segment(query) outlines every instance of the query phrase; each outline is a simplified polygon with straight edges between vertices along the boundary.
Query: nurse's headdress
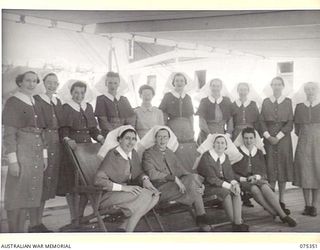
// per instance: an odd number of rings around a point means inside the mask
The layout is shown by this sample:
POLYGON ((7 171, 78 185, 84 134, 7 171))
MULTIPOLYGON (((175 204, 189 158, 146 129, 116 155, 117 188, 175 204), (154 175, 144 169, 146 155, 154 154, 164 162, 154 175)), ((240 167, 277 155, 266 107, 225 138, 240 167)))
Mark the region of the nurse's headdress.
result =
MULTIPOLYGON (((255 145, 257 148, 263 152, 263 154, 266 154, 266 151, 265 150, 263 141, 259 134, 256 130, 254 130, 255 136, 255 145)), ((240 146, 244 145, 243 137, 242 135, 242 131, 237 137, 234 142, 234 144, 236 147, 240 147, 240 146)))
MULTIPOLYGON (((227 143, 227 147, 225 151, 225 154, 227 154, 232 165, 233 164, 241 160, 243 156, 242 155, 234 144, 231 140, 229 136, 224 134, 209 134, 206 140, 199 146, 197 150, 201 155, 210 150, 213 149, 213 145, 217 137, 224 137, 227 143)), ((194 166, 194 168, 196 167, 198 166, 194 166)))
POLYGON ((145 135, 137 144, 137 153, 138 151, 139 155, 142 155, 145 150, 155 145, 156 141, 156 136, 158 131, 163 129, 168 131, 170 136, 169 140, 168 141, 167 148, 168 148, 174 152, 178 149, 179 144, 177 138, 173 132, 170 128, 166 126, 156 125, 148 131, 145 135))
POLYGON ((200 99, 205 98, 209 96, 211 96, 211 90, 210 86, 212 81, 215 80, 220 80, 222 83, 222 88, 220 93, 222 97, 223 96, 230 97, 230 94, 222 80, 219 78, 212 78, 200 89, 198 94, 196 98, 200 100, 200 99))
POLYGON ((245 86, 249 88, 249 92, 247 98, 250 101, 255 101, 259 108, 260 106, 261 108, 262 100, 262 99, 255 89, 253 85, 251 83, 243 82, 239 82, 239 83, 235 85, 233 89, 231 91, 230 95, 231 101, 234 101, 239 100, 238 87, 242 85, 243 86, 245 86))
MULTIPOLYGON (((125 126, 121 126, 113 130, 108 133, 104 143, 101 147, 97 154, 98 158, 102 160, 103 159, 104 159, 108 152, 112 149, 120 145, 118 139, 122 134, 123 133, 128 130, 132 130, 135 131, 135 129, 130 125, 123 125, 125 126)), ((136 132, 137 142, 139 139, 138 135, 136 132)), ((135 146, 135 150, 137 145, 137 143, 135 146)))
POLYGON ((319 100, 320 98, 320 86, 319 82, 311 81, 309 82, 307 82, 301 85, 298 91, 294 94, 292 99, 293 103, 294 106, 300 103, 302 103, 307 101, 307 97, 304 90, 305 86, 309 84, 315 84, 317 87, 317 100, 319 100))
MULTIPOLYGON (((105 84, 105 83, 108 73, 106 74, 104 74, 94 85, 95 90, 100 94, 104 94, 108 93, 108 90, 106 85, 105 84)), ((129 87, 127 83, 124 78, 119 75, 120 82, 119 85, 117 92, 118 95, 123 95, 130 91, 129 87)), ((118 73, 111 72, 114 73, 115 75, 118 73)))

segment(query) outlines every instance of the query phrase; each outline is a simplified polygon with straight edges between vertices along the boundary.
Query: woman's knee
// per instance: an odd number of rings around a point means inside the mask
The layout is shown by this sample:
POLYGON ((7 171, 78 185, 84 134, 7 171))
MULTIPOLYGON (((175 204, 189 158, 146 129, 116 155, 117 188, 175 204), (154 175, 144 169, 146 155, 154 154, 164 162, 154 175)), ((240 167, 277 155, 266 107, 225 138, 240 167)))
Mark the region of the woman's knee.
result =
POLYGON ((261 192, 258 186, 254 185, 252 185, 250 189, 250 191, 253 195, 257 195, 261 193, 261 192))

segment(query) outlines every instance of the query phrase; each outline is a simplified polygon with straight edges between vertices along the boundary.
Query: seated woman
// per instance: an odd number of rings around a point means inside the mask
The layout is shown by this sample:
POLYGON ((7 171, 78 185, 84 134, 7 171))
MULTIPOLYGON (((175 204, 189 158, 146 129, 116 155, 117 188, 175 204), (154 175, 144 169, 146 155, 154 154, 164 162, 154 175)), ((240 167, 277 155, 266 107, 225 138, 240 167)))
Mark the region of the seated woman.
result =
POLYGON ((210 134, 199 148, 199 152, 203 153, 198 166, 198 173, 205 178, 205 195, 211 196, 212 195, 216 195, 223 203, 225 211, 233 224, 231 229, 235 232, 243 231, 249 231, 249 226, 243 223, 241 215, 242 209, 239 184, 235 179, 235 178, 228 155, 224 153, 228 147, 232 147, 239 154, 236 148, 232 143, 228 136, 221 134, 210 134))
POLYGON ((110 132, 107 136, 105 142, 98 153, 98 157, 102 158, 103 160, 96 174, 94 182, 98 186, 106 190, 102 197, 100 205, 103 208, 118 208, 122 210, 127 217, 127 219, 120 225, 119 230, 120 231, 132 232, 141 218, 151 209, 156 205, 159 199, 159 194, 150 181, 148 176, 143 173, 138 154, 134 149, 137 139, 137 134, 133 127, 129 125, 125 126, 122 126, 110 132))
POLYGON ((241 187, 244 190, 252 193, 254 200, 257 202, 273 216, 279 216, 282 221, 287 224, 291 227, 295 227, 296 223, 291 217, 287 216, 281 207, 279 201, 266 179, 266 168, 265 159, 262 151, 255 146, 256 136, 255 128, 247 127, 242 132, 236 140, 238 145, 241 145, 238 150, 242 153, 243 157, 241 160, 233 165, 233 169, 237 180, 240 181, 241 187))
POLYGON ((200 176, 187 172, 181 164, 173 152, 178 148, 178 144, 177 139, 171 129, 165 126, 156 126, 149 131, 141 141, 140 143, 146 150, 143 154, 142 164, 143 168, 148 174, 152 182, 161 193, 160 202, 165 201, 175 201, 187 205, 194 205, 196 214, 196 224, 201 227, 201 230, 208 231, 210 230, 210 225, 214 223, 214 219, 206 214, 203 202, 202 196, 204 188, 200 176))

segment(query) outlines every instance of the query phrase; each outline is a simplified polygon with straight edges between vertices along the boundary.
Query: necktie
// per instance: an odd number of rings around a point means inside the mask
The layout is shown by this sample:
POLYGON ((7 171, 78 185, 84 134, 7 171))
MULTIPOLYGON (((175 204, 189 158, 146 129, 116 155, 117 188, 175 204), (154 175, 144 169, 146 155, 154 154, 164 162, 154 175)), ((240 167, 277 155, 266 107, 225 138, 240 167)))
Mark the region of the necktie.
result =
POLYGON ((220 160, 220 159, 218 156, 217 163, 219 170, 220 178, 223 178, 224 177, 223 172, 222 166, 220 160))
POLYGON ((215 100, 215 118, 214 120, 218 122, 222 120, 223 116, 222 118, 222 111, 221 111, 219 103, 218 104, 217 100, 215 100))
POLYGON ((249 175, 252 175, 252 157, 251 152, 249 152, 248 167, 248 171, 249 175))
POLYGON ((113 100, 115 108, 116 116, 117 117, 119 117, 119 112, 118 99, 117 101, 116 97, 114 97, 114 100, 113 100))
POLYGON ((181 118, 182 116, 182 110, 183 100, 181 96, 180 95, 179 102, 179 114, 181 118))
POLYGON ((165 155, 165 151, 163 151, 162 154, 163 160, 171 176, 173 173, 166 159, 165 155))
POLYGON ((79 104, 80 110, 81 119, 81 123, 83 128, 87 128, 87 118, 86 118, 84 110, 82 108, 81 104, 79 104))
POLYGON ((35 127, 38 128, 38 119, 37 121, 38 117, 38 116, 35 111, 35 107, 34 104, 35 106, 34 100, 32 96, 30 96, 30 99, 33 112, 34 116, 34 119, 35 127))
POLYGON ((129 180, 133 179, 132 178, 132 160, 129 156, 128 158, 129 162, 129 180))
POLYGON ((52 100, 50 100, 52 115, 52 124, 53 128, 58 128, 58 123, 55 110, 55 105, 52 100))

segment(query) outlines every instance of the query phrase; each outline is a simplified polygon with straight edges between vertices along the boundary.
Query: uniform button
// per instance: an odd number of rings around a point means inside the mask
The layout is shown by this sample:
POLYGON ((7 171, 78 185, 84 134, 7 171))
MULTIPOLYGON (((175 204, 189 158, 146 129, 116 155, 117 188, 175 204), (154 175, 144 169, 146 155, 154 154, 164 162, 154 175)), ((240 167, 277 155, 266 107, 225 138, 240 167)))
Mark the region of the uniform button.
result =
POLYGON ((38 144, 37 144, 38 147, 42 145, 38 144))
POLYGON ((51 177, 48 177, 49 180, 51 180, 51 177))
POLYGON ((38 168, 38 166, 35 166, 35 168, 38 168))
POLYGON ((50 128, 48 131, 49 132, 51 132, 50 128))
POLYGON ((79 129, 77 132, 78 133, 80 133, 79 129))
POLYGON ((33 117, 37 118, 39 116, 36 115, 33 117))
POLYGON ((52 151, 51 155, 53 156, 54 154, 52 151))
POLYGON ((33 175, 33 179, 36 179, 35 175, 34 177, 33 175))
POLYGON ((87 134, 89 134, 89 131, 87 131, 87 134))
POLYGON ((32 186, 32 190, 35 190, 37 188, 33 187, 32 186))
POLYGON ((53 117, 56 117, 54 114, 53 117))
POLYGON ((36 138, 39 138, 39 135, 36 135, 36 138))

